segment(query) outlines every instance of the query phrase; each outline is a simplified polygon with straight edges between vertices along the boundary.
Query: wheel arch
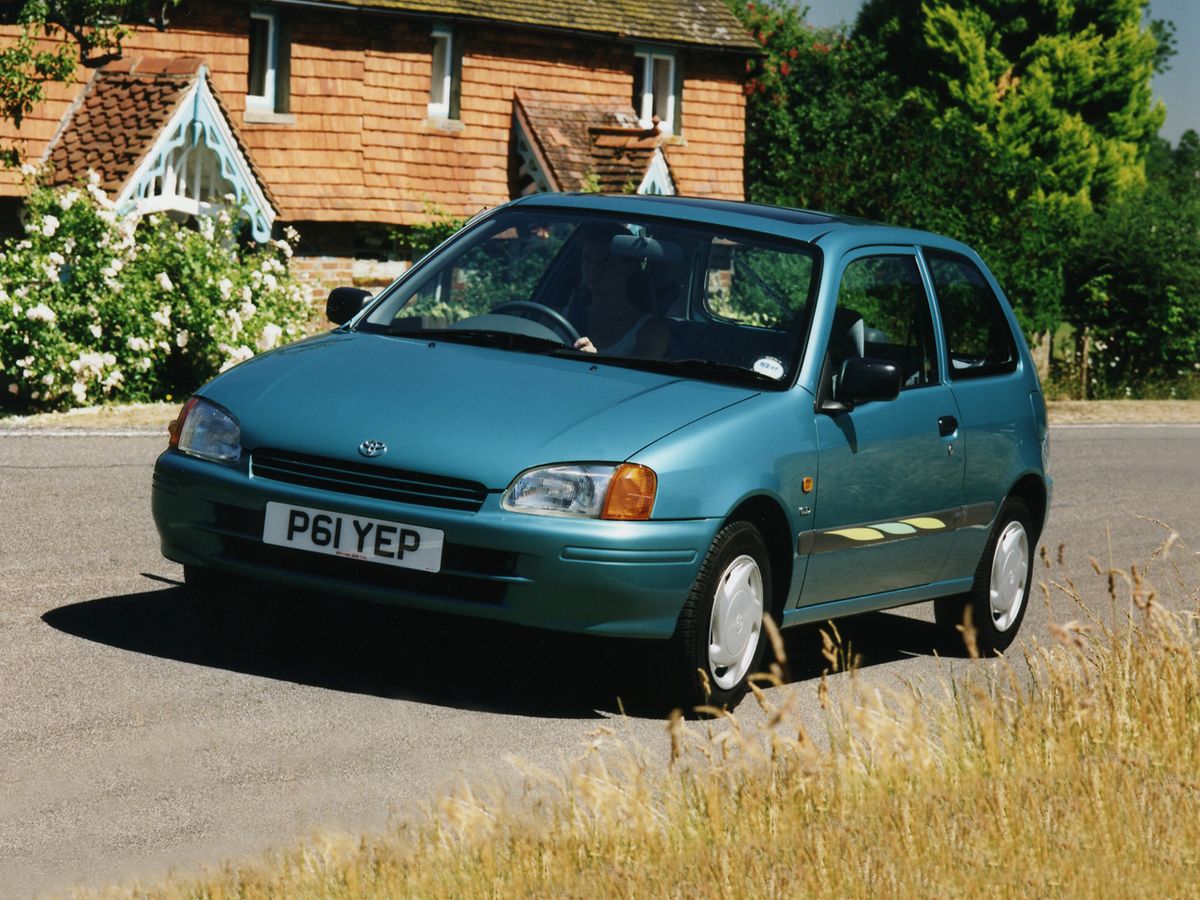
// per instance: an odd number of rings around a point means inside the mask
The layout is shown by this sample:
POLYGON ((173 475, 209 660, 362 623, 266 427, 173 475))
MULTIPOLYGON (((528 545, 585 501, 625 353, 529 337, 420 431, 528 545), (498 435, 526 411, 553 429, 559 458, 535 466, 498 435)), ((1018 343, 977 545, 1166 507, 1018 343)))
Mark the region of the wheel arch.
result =
POLYGON ((770 612, 777 625, 782 624, 782 614, 785 607, 790 586, 794 561, 792 546, 791 528, 784 510, 775 499, 764 495, 756 495, 743 499, 725 519, 724 525, 737 521, 748 521, 758 529, 766 545, 770 559, 772 580, 772 592, 770 612))
POLYGON ((1047 507, 1048 499, 1046 486, 1043 478, 1037 473, 1029 472, 1020 477, 1008 492, 1008 497, 1018 497, 1023 500, 1030 514, 1034 531, 1032 538, 1035 545, 1039 539, 1044 527, 1048 511, 1047 507))

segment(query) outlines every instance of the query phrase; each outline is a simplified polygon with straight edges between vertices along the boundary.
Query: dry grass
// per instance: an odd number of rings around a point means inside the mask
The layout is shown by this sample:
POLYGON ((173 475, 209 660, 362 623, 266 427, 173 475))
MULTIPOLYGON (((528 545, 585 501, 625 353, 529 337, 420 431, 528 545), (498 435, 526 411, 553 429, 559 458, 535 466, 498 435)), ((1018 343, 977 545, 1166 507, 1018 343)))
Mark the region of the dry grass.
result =
MULTIPOLYGON (((829 741, 819 748, 789 700, 799 688, 754 693, 763 713, 690 724, 677 715, 668 722, 670 760, 655 760, 605 727, 595 734, 595 746, 565 774, 524 769, 528 789, 520 799, 466 788, 435 806, 425 827, 355 840, 315 842, 256 864, 120 892, 149 897, 685 897, 810 896, 826 897, 1113 896, 1174 897, 1193 895, 1200 880, 1200 640, 1195 617, 1197 557, 1172 535, 1156 555, 1155 570, 1180 581, 1191 611, 1166 611, 1138 569, 1108 572, 1109 596, 1089 598, 1104 614, 1093 616, 1070 582, 1042 584, 1044 602, 1065 601, 1073 618, 1052 628, 1053 640, 946 680, 944 697, 874 688, 854 672, 819 681, 829 741)), ((843 655, 832 627, 824 648, 831 673, 841 667, 843 655)))
POLYGON ((0 416, 0 432, 11 430, 150 430, 161 429, 165 441, 168 425, 178 414, 181 403, 167 402, 117 405, 83 408, 65 412, 36 414, 25 416, 0 416))

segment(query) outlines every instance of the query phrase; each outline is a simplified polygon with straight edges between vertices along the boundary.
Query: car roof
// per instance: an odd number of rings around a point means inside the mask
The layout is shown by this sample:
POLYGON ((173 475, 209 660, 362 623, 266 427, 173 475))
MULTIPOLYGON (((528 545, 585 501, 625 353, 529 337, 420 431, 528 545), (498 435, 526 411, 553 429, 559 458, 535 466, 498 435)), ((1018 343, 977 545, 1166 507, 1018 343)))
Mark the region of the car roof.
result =
POLYGON ((715 225, 819 244, 844 251, 855 246, 884 245, 914 245, 934 246, 974 255, 966 246, 955 240, 929 232, 884 224, 850 216, 749 202, 662 195, 627 195, 584 193, 536 193, 513 201, 509 207, 536 208, 581 209, 641 216, 670 218, 715 225))

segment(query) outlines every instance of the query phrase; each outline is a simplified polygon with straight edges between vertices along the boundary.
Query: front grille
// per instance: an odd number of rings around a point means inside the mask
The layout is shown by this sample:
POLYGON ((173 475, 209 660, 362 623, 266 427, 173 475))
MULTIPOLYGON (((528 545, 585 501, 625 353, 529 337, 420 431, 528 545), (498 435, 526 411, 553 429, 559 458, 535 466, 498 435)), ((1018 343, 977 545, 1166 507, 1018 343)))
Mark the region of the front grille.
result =
POLYGON ((251 471, 254 476, 324 490, 398 502, 475 512, 481 507, 487 492, 485 486, 479 483, 385 467, 268 449, 258 449, 251 454, 251 471))

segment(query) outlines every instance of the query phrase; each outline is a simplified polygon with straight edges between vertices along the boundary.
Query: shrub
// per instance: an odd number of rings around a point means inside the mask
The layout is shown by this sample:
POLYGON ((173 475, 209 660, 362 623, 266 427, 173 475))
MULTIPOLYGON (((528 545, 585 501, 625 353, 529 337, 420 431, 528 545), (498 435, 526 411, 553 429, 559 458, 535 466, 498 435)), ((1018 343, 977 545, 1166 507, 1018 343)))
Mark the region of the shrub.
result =
POLYGON ((289 273, 290 243, 282 239, 259 245, 238 243, 240 220, 232 206, 187 226, 157 213, 140 219, 120 216, 92 173, 85 184, 66 188, 35 187, 27 201, 25 236, 0 245, 0 404, 25 410, 61 409, 104 401, 149 401, 185 395, 224 369, 300 334, 307 314, 306 289, 289 273))

